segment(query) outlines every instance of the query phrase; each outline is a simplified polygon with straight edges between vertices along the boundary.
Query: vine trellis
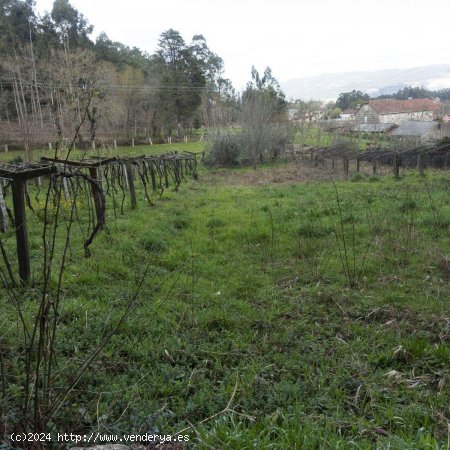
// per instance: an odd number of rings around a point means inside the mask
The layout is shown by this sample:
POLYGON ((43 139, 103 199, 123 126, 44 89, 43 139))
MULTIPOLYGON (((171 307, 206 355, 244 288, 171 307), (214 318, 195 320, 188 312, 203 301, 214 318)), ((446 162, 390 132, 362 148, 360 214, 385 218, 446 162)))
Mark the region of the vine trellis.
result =
MULTIPOLYGON (((50 201, 54 206, 59 205, 62 194, 66 200, 72 200, 73 209, 71 217, 79 217, 75 199, 84 193, 88 204, 89 224, 87 230, 83 230, 80 220, 78 221, 83 232, 85 255, 90 256, 89 247, 98 232, 106 226, 106 216, 107 198, 111 197, 115 217, 117 216, 116 199, 120 197, 120 213, 124 214, 124 201, 129 194, 132 209, 137 209, 136 183, 141 183, 147 203, 152 204, 151 193, 161 195, 172 185, 176 192, 185 177, 189 175, 197 179, 197 162, 195 153, 179 153, 175 152, 159 155, 144 155, 136 157, 119 156, 110 158, 97 157, 79 160, 73 160, 43 157, 40 162, 5 164, 0 165, 0 179, 4 179, 0 186, 0 232, 6 232, 11 224, 15 228, 19 277, 23 283, 28 283, 31 275, 29 245, 26 214, 26 207, 32 208, 27 182, 34 179, 37 187, 36 201, 41 191, 41 177, 49 178, 49 182, 46 200, 46 209, 50 201), (11 193, 13 211, 7 206, 6 199, 10 189, 11 193)), ((0 249, 11 280, 15 280, 4 248, 0 240, 0 249)))
POLYGON ((370 149, 365 151, 361 151, 356 148, 352 148, 343 143, 339 143, 323 148, 317 148, 313 147, 308 150, 312 161, 317 165, 327 160, 331 160, 333 169, 337 160, 342 160, 345 174, 349 175, 349 163, 352 159, 356 161, 356 169, 359 173, 360 167, 360 163, 364 161, 372 163, 373 169, 373 173, 377 173, 377 169, 378 165, 388 165, 392 166, 393 172, 397 178, 399 175, 400 167, 416 168, 422 175, 425 167, 448 169, 450 164, 450 142, 444 142, 438 143, 430 143, 402 150, 396 150, 381 148, 370 149))

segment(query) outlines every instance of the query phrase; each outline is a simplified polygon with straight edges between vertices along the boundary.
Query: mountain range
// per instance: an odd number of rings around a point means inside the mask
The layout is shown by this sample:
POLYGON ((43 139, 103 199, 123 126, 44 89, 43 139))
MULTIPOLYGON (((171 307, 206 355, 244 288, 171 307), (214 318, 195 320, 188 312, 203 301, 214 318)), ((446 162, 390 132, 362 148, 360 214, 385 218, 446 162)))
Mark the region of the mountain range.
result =
POLYGON ((318 100, 335 100, 340 93, 355 90, 359 90, 374 97, 380 95, 391 94, 407 86, 422 87, 432 90, 450 88, 450 64, 442 64, 404 69, 387 69, 383 70, 336 73, 329 73, 315 76, 292 79, 280 83, 287 99, 318 100))

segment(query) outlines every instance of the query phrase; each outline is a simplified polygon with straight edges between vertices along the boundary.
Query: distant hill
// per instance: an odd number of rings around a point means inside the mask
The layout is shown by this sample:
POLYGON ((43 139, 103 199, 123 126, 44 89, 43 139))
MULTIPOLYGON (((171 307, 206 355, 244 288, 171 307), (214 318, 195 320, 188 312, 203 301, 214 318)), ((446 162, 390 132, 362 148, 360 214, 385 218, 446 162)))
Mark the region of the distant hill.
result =
POLYGON ((445 64, 403 69, 392 69, 371 71, 336 73, 330 73, 312 77, 292 79, 280 83, 282 88, 288 99, 292 98, 305 100, 314 99, 322 100, 331 99, 336 99, 340 93, 354 90, 359 90, 374 96, 393 93, 407 86, 422 87, 432 90, 450 88, 450 64, 445 64))

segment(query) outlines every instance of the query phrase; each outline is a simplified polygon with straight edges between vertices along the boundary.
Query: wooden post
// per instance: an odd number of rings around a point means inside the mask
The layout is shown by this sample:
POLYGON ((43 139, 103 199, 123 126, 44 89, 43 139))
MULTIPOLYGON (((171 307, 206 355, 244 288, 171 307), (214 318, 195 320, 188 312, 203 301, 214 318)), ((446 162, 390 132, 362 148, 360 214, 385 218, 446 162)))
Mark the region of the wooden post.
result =
POLYGON ((30 263, 29 248, 25 208, 25 201, 24 197, 25 193, 25 181, 19 178, 12 181, 12 194, 14 213, 14 217, 16 234, 17 250, 18 257, 19 275, 21 281, 28 282, 30 277, 30 263))
POLYGON ((64 193, 65 200, 69 200, 70 198, 70 189, 69 185, 68 180, 66 177, 62 177, 62 178, 64 193))
MULTIPOLYGON (((105 219, 103 206, 103 202, 100 189, 97 185, 91 184, 91 191, 93 196, 96 212, 97 221, 100 227, 103 228, 105 224, 105 219)), ((98 174, 98 169, 95 167, 90 167, 89 169, 90 177, 99 183, 98 174)))
POLYGON ((153 144, 152 139, 149 135, 148 141, 149 139, 149 143, 152 147, 153 144))
POLYGON ((5 151, 6 154, 8 151, 8 146, 7 143, 4 147, 5 151))
POLYGON ((156 183, 155 170, 155 166, 153 161, 150 161, 149 163, 150 167, 150 171, 152 183, 152 188, 154 192, 156 189, 156 183))
POLYGON ((360 172, 360 159, 358 158, 356 158, 356 168, 357 172, 360 172))
POLYGON ((400 174, 400 156, 399 152, 396 152, 394 156, 394 176, 397 178, 399 178, 400 174))
POLYGON ((115 138, 114 141, 114 149, 117 150, 117 142, 115 138))
POLYGON ((136 199, 136 194, 135 189, 133 172, 132 167, 132 163, 128 162, 125 164, 129 187, 131 200, 131 207, 132 209, 136 209, 137 204, 136 199))
POLYGON ((8 217, 5 203, 3 193, 3 187, 0 186, 0 231, 2 232, 6 232, 8 228, 8 217))
POLYGON ((373 167, 372 165, 373 173, 373 174, 377 174, 377 161, 375 158, 373 161, 373 167))
POLYGON ((424 170, 422 156, 421 154, 418 154, 417 163, 417 168, 419 171, 420 176, 424 176, 424 170))
POLYGON ((345 158, 343 160, 343 164, 345 175, 347 175, 348 177, 349 171, 349 160, 345 158))
POLYGON ((124 181, 124 183, 127 190, 129 188, 128 175, 127 171, 126 166, 124 163, 122 166, 122 170, 124 181))
POLYGON ((49 150, 52 150, 52 143, 49 143, 48 146, 49 150))
POLYGON ((132 146, 134 149, 135 145, 135 141, 133 137, 132 139, 132 146))
POLYGON ((163 170, 165 182, 165 187, 168 188, 169 188, 169 182, 168 175, 167 171, 166 162, 167 161, 163 160, 163 170))

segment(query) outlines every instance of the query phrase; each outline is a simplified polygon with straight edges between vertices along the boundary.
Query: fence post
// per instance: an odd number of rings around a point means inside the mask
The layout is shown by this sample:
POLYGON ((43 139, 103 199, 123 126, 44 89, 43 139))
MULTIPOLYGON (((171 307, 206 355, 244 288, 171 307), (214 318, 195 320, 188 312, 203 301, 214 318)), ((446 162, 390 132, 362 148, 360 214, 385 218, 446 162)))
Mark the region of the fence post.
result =
POLYGON ((424 176, 424 170, 422 156, 421 154, 418 154, 417 164, 417 168, 419 171, 420 176, 424 176))
POLYGON ((3 193, 3 188, 4 187, 0 186, 0 231, 2 232, 6 232, 8 228, 8 217, 5 203, 3 193))
POLYGON ((70 189, 68 180, 66 177, 62 177, 63 186, 64 192, 64 196, 66 200, 69 200, 71 196, 70 193, 70 189))
POLYGON ((125 166, 127 175, 131 199, 131 207, 132 209, 136 209, 137 204, 136 200, 136 196, 132 166, 130 162, 126 162, 125 166))
POLYGON ((349 172, 349 160, 346 158, 343 159, 343 164, 345 175, 348 176, 349 172))
MULTIPOLYGON (((98 225, 102 228, 105 226, 105 218, 102 198, 100 190, 101 188, 95 184, 91 184, 91 191, 94 199, 94 203, 95 207, 98 225)), ((95 181, 100 184, 98 170, 96 167, 90 167, 89 169, 90 177, 95 181)))
POLYGON ((19 274, 21 281, 26 282, 30 279, 30 263, 29 248, 27 228, 26 219, 24 194, 25 196, 25 181, 19 178, 13 180, 12 185, 12 194, 14 213, 17 247, 19 274))
POLYGON ((124 164, 122 164, 122 172, 123 174, 124 184, 127 190, 129 188, 128 175, 128 173, 126 169, 126 165, 124 164))
POLYGON ((394 176, 397 178, 401 177, 400 176, 400 156, 399 152, 396 152, 394 156, 394 176))

